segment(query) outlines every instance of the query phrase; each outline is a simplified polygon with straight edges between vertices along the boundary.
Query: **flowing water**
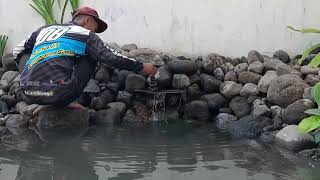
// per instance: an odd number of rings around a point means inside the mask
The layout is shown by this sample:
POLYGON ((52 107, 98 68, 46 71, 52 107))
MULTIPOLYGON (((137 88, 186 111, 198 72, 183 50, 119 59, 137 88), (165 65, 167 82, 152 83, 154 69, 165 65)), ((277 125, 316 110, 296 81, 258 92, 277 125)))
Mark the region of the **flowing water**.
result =
POLYGON ((92 127, 84 131, 64 132, 46 134, 40 133, 41 141, 33 130, 18 138, 8 139, 0 144, 0 180, 98 180, 117 179, 121 180, 138 179, 164 180, 169 179, 177 180, 181 179, 200 180, 294 180, 320 180, 320 166, 314 162, 296 156, 287 151, 277 148, 273 145, 263 144, 258 140, 251 140, 233 137, 228 133, 218 129, 212 124, 196 127, 189 124, 179 123, 172 124, 160 123, 150 123, 142 125, 128 125, 96 127, 92 127))

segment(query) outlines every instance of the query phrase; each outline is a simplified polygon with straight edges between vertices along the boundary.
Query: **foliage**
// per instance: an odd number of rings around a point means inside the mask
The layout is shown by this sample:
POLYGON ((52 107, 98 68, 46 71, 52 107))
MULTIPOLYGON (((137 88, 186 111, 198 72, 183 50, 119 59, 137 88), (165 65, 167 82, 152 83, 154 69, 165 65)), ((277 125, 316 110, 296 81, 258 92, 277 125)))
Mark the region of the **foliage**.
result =
POLYGON ((50 24, 55 24, 57 23, 54 17, 53 10, 53 6, 55 2, 55 0, 32 0, 33 2, 33 4, 30 4, 31 7, 38 12, 38 14, 42 16, 42 17, 45 21, 47 25, 50 24))
POLYGON ((0 35, 0 60, 2 58, 4 51, 8 38, 8 36, 4 35, 0 35))
POLYGON ((79 4, 80 4, 79 0, 70 0, 70 3, 73 11, 77 10, 79 8, 79 4))
MULTIPOLYGON (((311 46, 312 47, 306 49, 302 56, 298 61, 299 64, 302 64, 306 59, 306 57, 307 59, 309 55, 317 49, 320 48, 320 44, 318 44, 311 46)), ((316 64, 315 61, 314 64, 316 64)))
POLYGON ((320 30, 318 29, 311 28, 303 29, 298 30, 300 29, 296 29, 291 26, 288 26, 286 27, 294 31, 296 31, 302 33, 320 33, 320 30))

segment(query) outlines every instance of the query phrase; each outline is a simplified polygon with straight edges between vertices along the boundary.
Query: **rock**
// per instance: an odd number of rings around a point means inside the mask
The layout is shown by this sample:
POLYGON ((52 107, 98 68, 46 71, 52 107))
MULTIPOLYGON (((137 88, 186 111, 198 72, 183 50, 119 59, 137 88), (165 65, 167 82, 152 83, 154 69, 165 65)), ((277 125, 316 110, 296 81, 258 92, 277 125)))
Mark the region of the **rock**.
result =
POLYGON ((130 52, 131 50, 138 49, 138 46, 135 44, 126 44, 122 46, 121 49, 125 51, 130 52))
POLYGON ((235 66, 234 70, 237 75, 241 74, 240 73, 248 70, 248 63, 240 63, 242 64, 237 64, 239 65, 235 66))
POLYGON ((107 83, 105 87, 109 90, 113 92, 115 95, 117 93, 119 89, 119 85, 116 83, 108 83, 108 85, 107 83))
POLYGON ((130 92, 131 91, 143 89, 146 87, 146 79, 142 76, 135 74, 129 74, 126 79, 125 86, 125 90, 130 92))
POLYGON ((96 97, 92 98, 90 106, 92 108, 95 110, 100 110, 105 109, 108 107, 106 106, 107 102, 106 99, 100 96, 98 97, 96 97))
POLYGON ((205 71, 209 74, 214 75, 214 73, 215 69, 220 68, 221 68, 222 64, 224 64, 224 62, 221 56, 220 56, 216 54, 212 53, 207 56, 205 61, 204 66, 205 71))
POLYGON ((210 115, 209 112, 208 104, 206 102, 202 101, 193 101, 189 103, 188 103, 185 108, 184 113, 184 119, 189 120, 194 120, 200 122, 204 122, 208 120, 209 120, 210 115))
POLYGON ((299 152, 298 155, 301 156, 308 158, 311 158, 315 160, 319 160, 320 158, 320 150, 319 148, 316 148, 312 149, 306 149, 299 152))
POLYGON ((258 74, 262 74, 264 70, 263 62, 262 64, 260 61, 256 61, 252 63, 251 63, 248 68, 248 71, 253 72, 258 74))
POLYGON ((224 79, 224 72, 221 68, 217 68, 214 72, 214 75, 216 79, 223 81, 224 79))
POLYGON ((172 83, 172 87, 178 89, 184 89, 191 85, 191 84, 190 80, 188 76, 184 74, 175 74, 173 77, 172 83))
POLYGON ((314 107, 315 105, 313 102, 307 99, 301 99, 299 100, 285 108, 283 112, 282 113, 282 118, 284 122, 290 125, 293 124, 298 124, 305 118, 309 116, 303 112, 314 107))
POLYGON ((140 122, 144 122, 144 119, 143 118, 136 115, 132 110, 128 110, 123 118, 123 122, 135 123, 140 122))
POLYGON ((140 48, 138 49, 132 49, 129 53, 129 57, 134 57, 132 58, 144 55, 151 56, 159 55, 159 53, 151 49, 147 48, 140 48))
POLYGON ((306 76, 304 80, 307 81, 305 82, 311 86, 315 86, 319 81, 320 83, 320 77, 317 75, 313 74, 310 74, 306 75, 306 76))
POLYGON ((162 67, 158 68, 158 71, 155 77, 155 81, 157 82, 158 87, 162 88, 166 88, 170 87, 172 83, 171 78, 172 80, 172 76, 171 73, 167 67, 162 67))
POLYGON ((146 105, 145 105, 141 102, 135 102, 133 108, 134 106, 135 112, 135 114, 140 117, 145 121, 149 121, 151 116, 151 110, 148 109, 146 105))
POLYGON ((220 86, 222 83, 223 82, 217 79, 212 76, 206 74, 202 74, 200 75, 201 83, 201 87, 204 91, 204 92, 208 94, 215 93, 219 92, 220 90, 220 86))
POLYGON ((263 132, 263 128, 265 127, 273 124, 272 120, 270 118, 259 116, 249 115, 242 118, 237 121, 235 121, 232 123, 230 128, 229 128, 233 134, 240 136, 246 136, 244 137, 254 138, 260 136, 263 132))
POLYGON ((193 74, 197 72, 199 68, 196 62, 187 60, 173 60, 169 62, 167 64, 170 71, 175 74, 193 74))
POLYGON ((275 139, 276 133, 279 131, 273 131, 271 132, 263 132, 260 137, 260 139, 263 141, 261 142, 268 143, 273 143, 275 139))
POLYGON ((234 82, 230 81, 225 81, 227 82, 222 83, 220 87, 220 91, 225 97, 230 98, 231 98, 240 94, 240 92, 243 86, 240 84, 238 84, 234 82))
POLYGON ((264 60, 264 59, 261 54, 257 51, 255 50, 251 50, 248 54, 248 63, 250 64, 256 61, 258 61, 263 62, 264 60))
POLYGON ((285 127, 276 134, 276 142, 280 145, 288 149, 296 152, 299 151, 306 149, 309 149, 315 147, 316 144, 315 143, 313 136, 308 133, 300 133, 298 130, 298 126, 296 125, 289 125, 285 127))
POLYGON ((101 97, 105 99, 105 103, 109 103, 114 101, 116 97, 115 96, 112 91, 111 91, 107 89, 105 90, 101 93, 99 97, 101 97))
POLYGON ((189 77, 191 84, 196 84, 201 85, 201 81, 200 76, 201 75, 196 74, 189 76, 189 77))
POLYGON ((266 71, 271 70, 276 70, 276 67, 280 64, 284 64, 283 62, 277 59, 267 59, 269 60, 265 60, 263 64, 266 71))
POLYGON ((202 95, 200 87, 196 84, 192 84, 194 85, 189 86, 187 90, 187 97, 191 99, 189 100, 193 100, 197 99, 202 95))
POLYGON ((119 114, 122 116, 125 114, 126 110, 127 107, 125 103, 121 102, 111 102, 113 103, 108 103, 107 106, 111 108, 110 109, 116 110, 121 113, 119 114))
POLYGON ((15 77, 19 75, 19 72, 17 71, 8 71, 6 72, 2 75, 1 80, 6 81, 9 83, 11 83, 11 81, 15 79, 15 77))
POLYGON ((240 58, 240 63, 248 63, 248 61, 247 57, 243 56, 240 58))
POLYGON ((128 106, 132 105, 131 104, 131 102, 133 95, 126 91, 119 91, 116 99, 117 102, 123 102, 128 106))
POLYGON ((272 118, 276 118, 277 117, 282 118, 282 114, 283 108, 280 107, 280 106, 274 105, 276 106, 271 106, 270 109, 272 113, 272 118))
POLYGON ((247 71, 243 71, 245 72, 241 72, 238 77, 239 82, 243 84, 251 83, 255 84, 259 84, 258 83, 260 80, 262 76, 259 74, 247 71))
POLYGON ((22 101, 23 102, 18 102, 15 106, 15 111, 20 113, 22 116, 24 111, 25 110, 28 105, 28 104, 22 101))
POLYGON ((5 102, 8 106, 10 109, 10 107, 14 107, 17 102, 16 98, 13 96, 8 95, 4 95, 0 97, 1 100, 5 102))
POLYGON ((235 69, 234 65, 229 62, 226 63, 221 65, 221 68, 225 74, 226 73, 232 71, 234 71, 234 67, 235 69))
POLYGON ((90 79, 89 82, 88 82, 86 87, 85 87, 83 92, 86 93, 94 93, 96 94, 100 92, 101 91, 99 85, 98 81, 93 79, 90 79))
POLYGON ((10 114, 5 117, 6 121, 6 127, 7 127, 9 131, 15 135, 19 135, 23 133, 28 127, 29 121, 28 123, 28 119, 23 117, 22 115, 14 114, 10 114))
POLYGON ((295 74, 301 77, 302 77, 302 74, 298 71, 296 69, 292 68, 289 66, 285 64, 280 64, 276 66, 276 71, 278 76, 284 75, 287 74, 295 74))
POLYGON ((89 117, 90 119, 89 111, 85 110, 72 109, 66 108, 47 108, 39 112, 37 119, 38 119, 37 124, 37 126, 41 129, 53 130, 68 129, 73 129, 84 128, 88 127, 89 123, 89 117))
POLYGON ((276 59, 278 59, 285 63, 289 63, 290 62, 290 58, 288 54, 287 52, 286 54, 286 52, 282 50, 280 50, 276 51, 273 55, 273 58, 276 59))
POLYGON ((277 76, 278 78, 276 71, 267 71, 265 74, 260 80, 258 84, 258 87, 257 87, 259 91, 263 93, 267 93, 268 91, 269 85, 271 84, 272 80, 276 78, 277 76))
POLYGON ((155 55, 152 61, 152 65, 153 64, 158 67, 163 66, 166 64, 163 59, 162 59, 160 55, 155 55))
POLYGON ((227 73, 226 74, 224 78, 224 81, 230 81, 237 82, 238 81, 237 76, 237 75, 234 71, 230 71, 227 73))
POLYGON ((302 66, 300 70, 303 75, 312 74, 318 75, 318 71, 320 70, 319 68, 314 68, 307 66, 302 66))
POLYGON ((253 96, 257 96, 259 94, 258 87, 258 86, 252 83, 248 83, 244 85, 240 92, 240 95, 246 97, 253 96))
POLYGON ((4 71, 8 71, 12 70, 13 71, 17 71, 18 69, 16 63, 12 54, 13 53, 9 53, 2 57, 2 63, 4 70, 4 71))
POLYGON ((119 45, 115 42, 112 42, 108 44, 104 44, 107 46, 112 49, 117 50, 121 49, 119 45))
POLYGON ((216 120, 216 124, 218 128, 226 129, 226 128, 230 127, 230 124, 233 123, 233 122, 238 120, 239 119, 235 116, 230 114, 225 113, 221 113, 217 115, 216 120))
POLYGON ((267 97, 268 101, 281 107, 285 107, 293 103, 299 99, 301 99, 305 88, 309 87, 298 75, 292 74, 286 74, 273 79, 268 89, 267 97))
POLYGON ((272 111, 266 106, 264 102, 260 100, 256 100, 253 104, 253 109, 251 114, 255 116, 261 116, 268 117, 272 117, 272 111))
POLYGON ((101 110, 94 113, 94 117, 93 118, 95 123, 100 125, 100 124, 104 125, 109 124, 117 124, 121 123, 120 116, 121 118, 121 116, 120 112, 114 109, 108 109, 106 110, 101 110))
POLYGON ((235 97, 230 101, 229 106, 236 116, 239 118, 245 117, 245 116, 250 114, 251 110, 251 106, 250 105, 247 101, 247 99, 243 97, 238 96, 236 97, 235 97))
POLYGON ((117 78, 115 78, 114 77, 113 82, 116 82, 119 86, 120 90, 121 89, 125 88, 126 78, 127 80, 128 75, 132 74, 136 74, 134 72, 125 70, 121 70, 120 72, 114 71, 114 75, 115 73, 117 78))
POLYGON ((228 102, 225 97, 224 98, 221 94, 217 93, 213 93, 215 94, 208 94, 201 96, 200 100, 204 101, 208 103, 208 105, 210 112, 214 114, 214 113, 218 112, 220 108, 225 107, 228 105, 228 102))
POLYGON ((303 98, 304 99, 308 99, 314 102, 315 102, 315 96, 313 91, 313 87, 308 87, 304 89, 303 98))
POLYGON ((96 74, 95 77, 96 80, 100 82, 107 83, 109 82, 110 78, 110 76, 109 71, 104 68, 100 68, 96 74))

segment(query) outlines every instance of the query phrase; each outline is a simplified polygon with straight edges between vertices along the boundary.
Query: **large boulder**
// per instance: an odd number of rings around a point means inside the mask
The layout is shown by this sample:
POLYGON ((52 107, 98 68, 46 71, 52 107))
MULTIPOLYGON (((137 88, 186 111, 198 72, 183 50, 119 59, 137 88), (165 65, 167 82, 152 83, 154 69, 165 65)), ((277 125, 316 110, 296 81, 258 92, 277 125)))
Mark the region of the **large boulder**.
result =
POLYGON ((303 112, 314 107, 315 105, 311 100, 305 99, 301 99, 299 100, 298 100, 284 109, 282 113, 282 118, 284 122, 290 125, 293 124, 298 124, 305 118, 309 116, 303 112))
POLYGON ((289 63, 290 62, 290 58, 287 52, 286 52, 282 50, 280 50, 276 51, 273 55, 273 58, 276 59, 278 59, 285 63, 289 63))
POLYGON ((267 93, 268 91, 269 85, 270 85, 272 80, 277 77, 278 77, 276 71, 267 71, 265 74, 260 80, 258 84, 258 89, 260 92, 267 93))
POLYGON ((260 93, 259 92, 257 87, 258 86, 252 83, 248 83, 244 85, 240 92, 240 95, 246 97, 252 96, 256 96, 260 93))
POLYGON ((221 68, 225 74, 226 73, 232 71, 234 71, 235 66, 231 63, 230 62, 226 62, 228 63, 222 64, 221 68))
POLYGON ((214 53, 212 53, 208 55, 207 56, 205 60, 204 67, 205 71, 209 74, 214 75, 214 71, 218 68, 221 68, 222 64, 224 64, 224 62, 221 56, 218 55, 214 53))
POLYGON ((229 125, 233 123, 233 122, 238 120, 239 119, 235 116, 227 113, 219 113, 216 118, 215 117, 217 127, 220 128, 226 129, 231 126, 229 125))
POLYGON ((256 61, 252 63, 251 63, 248 68, 248 71, 256 73, 261 74, 264 72, 264 68, 263 63, 259 62, 261 61, 256 61))
POLYGON ((202 101, 193 101, 189 103, 188 103, 185 108, 184 113, 184 119, 189 120, 194 120, 200 122, 204 122, 208 120, 209 120, 210 116, 208 105, 206 102, 202 101))
POLYGON ((258 116, 271 117, 272 117, 272 112, 266 105, 266 104, 261 100, 258 99, 253 102, 252 115, 258 116))
POLYGON ((234 70, 237 75, 241 74, 240 73, 248 70, 248 63, 242 63, 238 64, 237 66, 235 66, 234 70))
POLYGON ((189 85, 190 87, 191 83, 190 80, 188 76, 184 74, 175 74, 173 77, 172 83, 172 87, 174 88, 181 89, 186 89, 189 85))
POLYGON ((300 70, 303 75, 312 74, 318 75, 318 73, 320 69, 319 68, 315 68, 305 65, 307 66, 302 66, 300 70))
POLYGON ((18 77, 19 73, 18 71, 8 71, 4 73, 1 78, 2 81, 8 81, 6 82, 11 83, 11 81, 13 81, 16 77, 17 75, 18 77))
POLYGON ((198 84, 194 84, 190 86, 189 86, 187 90, 187 96, 189 100, 195 100, 199 98, 202 94, 201 90, 198 84))
POLYGON ((225 75, 224 71, 220 68, 217 68, 214 72, 215 79, 216 78, 219 80, 223 81, 225 76, 225 75))
POLYGON ((39 113, 37 117, 37 126, 41 129, 55 130, 64 129, 73 129, 84 128, 88 127, 90 118, 89 111, 85 110, 81 110, 65 108, 64 109, 60 108, 46 108, 39 112, 39 113))
POLYGON ((250 64, 256 61, 258 61, 263 62, 264 60, 263 56, 257 51, 255 50, 251 50, 248 54, 248 63, 250 64))
POLYGON ((201 74, 200 77, 201 82, 201 86, 205 93, 209 94, 212 93, 216 93, 220 91, 220 86, 222 83, 223 82, 219 80, 212 76, 205 74, 201 74))
POLYGON ((238 81, 237 74, 233 71, 229 71, 229 72, 225 74, 224 79, 224 81, 230 81, 237 82, 238 81))
POLYGON ((297 125, 288 125, 277 133, 276 136, 276 142, 280 145, 290 150, 297 152, 305 149, 309 149, 315 147, 316 144, 315 143, 313 136, 308 133, 300 133, 297 125))
POLYGON ((128 106, 132 105, 131 104, 132 99, 133 95, 130 93, 126 91, 119 91, 116 99, 117 102, 123 102, 128 106))
POLYGON ((10 132, 16 135, 19 135, 23 133, 28 127, 29 123, 28 119, 23 116, 19 114, 12 114, 5 116, 6 122, 6 126, 10 132))
POLYGON ((209 107, 210 112, 214 113, 218 112, 220 108, 226 107, 228 104, 228 102, 226 98, 220 94, 218 93, 214 93, 212 94, 208 94, 201 96, 200 100, 207 102, 209 107))
POLYGON ((86 87, 85 87, 83 92, 88 93, 94 93, 96 94, 100 92, 101 90, 99 86, 99 82, 97 80, 91 79, 90 78, 89 82, 88 82, 86 87))
POLYGON ((2 57, 2 63, 4 70, 4 71, 8 71, 12 70, 13 71, 17 71, 18 69, 16 63, 12 54, 13 53, 9 53, 2 57))
POLYGON ((166 88, 171 86, 172 82, 171 83, 172 77, 171 73, 167 67, 161 66, 163 67, 158 68, 158 71, 155 77, 155 81, 157 82, 157 86, 161 88, 166 88))
POLYGON ((240 92, 243 86, 240 84, 230 81, 225 81, 227 82, 222 83, 220 87, 220 91, 225 97, 230 98, 231 98, 240 94, 240 92))
POLYGON ((313 74, 310 74, 306 75, 306 76, 304 80, 306 81, 307 85, 308 84, 311 86, 315 86, 316 84, 320 82, 320 76, 313 74))
POLYGON ((278 76, 279 76, 287 74, 295 74, 300 76, 301 78, 302 76, 302 74, 297 70, 285 64, 280 64, 276 66, 276 71, 278 76))
POLYGON ((250 105, 247 101, 247 99, 243 97, 242 97, 239 96, 235 97, 230 101, 229 106, 234 113, 238 118, 241 118, 250 114, 251 110, 251 106, 250 105))
POLYGON ((243 84, 251 83, 255 84, 259 84, 258 83, 260 80, 262 76, 262 75, 255 73, 247 71, 244 71, 240 73, 238 77, 239 82, 243 84))
POLYGON ((197 63, 193 61, 185 60, 172 60, 167 63, 168 67, 172 73, 177 74, 192 74, 196 73, 199 68, 197 63))
POLYGON ((302 96, 305 88, 310 86, 304 82, 301 78, 300 76, 293 74, 286 74, 273 79, 268 89, 267 98, 269 102, 273 103, 282 107, 285 107, 293 103, 299 99, 302 99, 302 96))
POLYGON ((118 124, 122 122, 120 120, 121 116, 120 112, 114 109, 110 108, 111 109, 103 110, 102 110, 95 112, 92 118, 93 118, 95 123, 98 124, 105 124, 103 125, 110 124, 118 124))
POLYGON ((276 68, 279 64, 283 64, 285 65, 281 60, 277 59, 266 59, 263 64, 264 64, 265 71, 266 70, 276 70, 276 68))
POLYGON ((107 105, 109 108, 117 111, 120 112, 121 116, 123 116, 125 114, 126 110, 127 107, 125 103, 121 102, 110 102, 112 103, 108 103, 107 105))
POLYGON ((108 70, 105 68, 100 68, 96 74, 95 77, 95 79, 99 81, 100 82, 105 83, 109 82, 110 78, 110 74, 108 70))
POLYGON ((135 74, 129 74, 126 79, 125 86, 126 91, 130 91, 144 89, 146 85, 146 79, 142 76, 135 74))

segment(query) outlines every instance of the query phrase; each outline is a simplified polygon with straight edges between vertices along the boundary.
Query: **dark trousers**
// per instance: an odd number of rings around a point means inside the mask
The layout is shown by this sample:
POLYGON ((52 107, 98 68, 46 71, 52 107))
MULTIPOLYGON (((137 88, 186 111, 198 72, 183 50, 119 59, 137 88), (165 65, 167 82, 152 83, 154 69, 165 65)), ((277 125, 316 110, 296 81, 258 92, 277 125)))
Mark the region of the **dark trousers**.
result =
MULTIPOLYGON (((85 56, 78 58, 75 60, 74 71, 72 75, 72 80, 73 78, 76 82, 77 86, 73 91, 72 96, 59 100, 56 102, 48 104, 39 102, 35 102, 30 98, 27 97, 23 95, 24 100, 30 104, 34 103, 46 105, 50 105, 62 107, 67 105, 79 98, 91 77, 94 75, 94 71, 96 66, 96 63, 91 60, 90 60, 88 56, 85 56)), ((26 54, 21 57, 18 66, 20 75, 22 73, 26 63, 29 59, 30 58, 30 54, 26 54)))

